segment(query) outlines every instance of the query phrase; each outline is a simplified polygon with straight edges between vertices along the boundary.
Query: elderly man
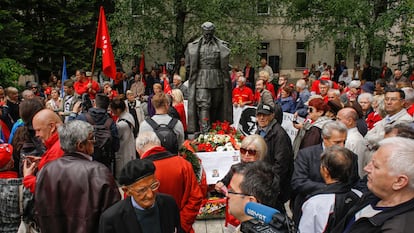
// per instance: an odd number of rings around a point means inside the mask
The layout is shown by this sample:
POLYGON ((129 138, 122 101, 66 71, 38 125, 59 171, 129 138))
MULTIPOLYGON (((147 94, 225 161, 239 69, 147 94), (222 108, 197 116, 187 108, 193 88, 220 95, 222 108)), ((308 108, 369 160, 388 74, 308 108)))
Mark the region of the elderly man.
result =
POLYGON ((182 82, 182 77, 176 74, 173 77, 173 83, 172 88, 175 89, 179 89, 183 94, 184 99, 188 100, 188 89, 182 82))
POLYGON ((414 178, 413 173, 412 164, 414 164, 414 140, 400 137, 390 137, 379 142, 380 147, 373 155, 372 159, 364 169, 368 175, 368 188, 372 193, 365 194, 357 205, 349 211, 343 220, 332 232, 336 233, 343 232, 355 233, 360 232, 368 233, 373 232, 395 232, 408 233, 413 231, 414 223, 412 220, 414 216, 414 189, 412 182, 414 178))
POLYGON ((166 232, 183 232, 180 225, 180 218, 177 205, 172 197, 168 195, 156 192, 162 182, 156 179, 155 172, 156 168, 151 160, 143 160, 137 159, 127 163, 122 170, 119 180, 122 189, 129 197, 117 203, 109 208, 100 216, 99 233, 143 233, 166 232))
POLYGON ((295 115, 299 115, 301 117, 306 117, 308 113, 307 110, 307 106, 305 103, 309 100, 310 94, 310 93, 307 88, 306 83, 306 81, 302 79, 301 79, 296 82, 296 90, 298 94, 298 98, 296 100, 296 104, 295 115))
MULTIPOLYGON (((291 183, 293 191, 295 195, 293 213, 294 220, 298 225, 301 215, 301 208, 306 196, 325 187, 326 186, 320 173, 321 155, 326 148, 336 145, 344 147, 348 129, 346 127, 342 122, 332 121, 331 122, 325 123, 322 128, 322 136, 323 142, 320 144, 304 148, 299 151, 295 161, 291 183)), ((350 183, 354 183, 359 179, 358 172, 358 160, 357 155, 353 154, 353 168, 350 177, 350 183)))
POLYGON ((237 87, 234 88, 232 92, 232 98, 233 106, 238 107, 245 107, 243 106, 248 105, 252 104, 254 99, 253 92, 250 88, 245 85, 246 83, 246 78, 242 76, 239 76, 237 80, 237 87))
POLYGON ((180 213, 181 225, 185 232, 194 232, 192 227, 199 210, 203 196, 195 175, 191 164, 182 157, 171 153, 161 146, 161 143, 157 136, 154 132, 149 131, 145 132, 140 132, 136 140, 136 147, 141 159, 147 159, 153 161, 156 168, 155 176, 161 183, 159 191, 173 196, 179 208, 180 213))
POLYGON ((41 170, 38 175, 37 184, 35 195, 35 209, 37 218, 41 231, 45 233, 66 232, 98 232, 99 220, 101 213, 116 202, 120 200, 120 195, 114 179, 109 169, 102 164, 92 160, 95 138, 93 133, 94 127, 87 122, 75 120, 59 127, 58 130, 61 146, 65 153, 62 157, 50 163, 41 170))
POLYGON ((401 123, 410 123, 413 121, 413 117, 407 113, 407 111, 404 107, 405 92, 400 89, 392 88, 388 88, 385 93, 384 103, 385 105, 385 110, 388 114, 381 121, 377 122, 373 128, 365 135, 365 139, 369 142, 371 148, 379 141, 384 138, 384 127, 388 125, 395 125, 401 123))
POLYGON ((345 149, 346 148, 353 152, 358 156, 358 160, 359 176, 362 178, 365 174, 363 169, 367 161, 365 157, 367 152, 366 142, 364 138, 358 130, 357 126, 358 114, 353 108, 347 107, 348 108, 341 109, 336 116, 336 120, 342 122, 348 129, 345 145, 345 149))
POLYGON ((23 166, 23 173, 24 177, 23 182, 24 186, 34 193, 36 188, 36 184, 39 180, 39 177, 36 181, 36 170, 41 171, 44 166, 48 163, 61 157, 63 154, 58 136, 57 128, 62 124, 62 120, 56 113, 48 109, 44 109, 35 114, 32 121, 32 125, 35 132, 35 136, 39 138, 43 143, 47 149, 45 153, 41 157, 30 156, 32 155, 27 155, 24 161, 23 166))
POLYGON ((290 197, 290 192, 291 188, 290 181, 293 170, 293 151, 291 141, 285 130, 282 128, 280 123, 274 118, 275 112, 273 107, 261 103, 257 108, 256 114, 258 129, 256 133, 263 137, 268 147, 268 151, 263 160, 272 166, 275 170, 280 178, 280 190, 284 190, 280 195, 278 206, 274 206, 282 211, 283 205, 290 197))
POLYGON ((231 82, 229 72, 229 60, 230 50, 227 43, 219 39, 214 36, 215 26, 210 22, 204 22, 201 27, 204 33, 202 37, 188 44, 186 52, 185 52, 187 72, 189 80, 188 125, 188 133, 200 132, 205 133, 209 131, 211 122, 228 120, 226 121, 233 122, 233 112, 231 100, 231 82))

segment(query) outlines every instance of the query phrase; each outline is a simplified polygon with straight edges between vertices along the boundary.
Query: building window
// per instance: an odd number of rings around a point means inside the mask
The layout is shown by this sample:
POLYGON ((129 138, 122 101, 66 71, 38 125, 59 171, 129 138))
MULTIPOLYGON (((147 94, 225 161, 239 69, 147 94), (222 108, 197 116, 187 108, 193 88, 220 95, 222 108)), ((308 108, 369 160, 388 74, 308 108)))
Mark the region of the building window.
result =
POLYGON ((270 6, 268 0, 258 0, 257 3, 257 14, 260 15, 269 15, 270 13, 270 6))
POLYGON ((296 67, 301 68, 305 68, 306 66, 306 56, 305 43, 303 42, 297 42, 296 45, 296 67))

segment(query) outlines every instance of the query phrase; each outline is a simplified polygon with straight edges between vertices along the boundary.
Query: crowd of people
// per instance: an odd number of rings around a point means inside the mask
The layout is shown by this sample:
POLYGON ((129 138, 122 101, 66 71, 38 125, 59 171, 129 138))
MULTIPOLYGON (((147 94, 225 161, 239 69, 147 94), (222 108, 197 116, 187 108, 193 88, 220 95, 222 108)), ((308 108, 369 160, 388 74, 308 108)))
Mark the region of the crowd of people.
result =
MULTIPOLYGON (((205 195, 198 182, 191 163, 179 155, 178 151, 188 137, 187 126, 187 114, 183 103, 189 96, 184 58, 173 76, 155 69, 141 75, 134 66, 130 73, 118 73, 117 80, 98 82, 89 71, 77 70, 74 76, 62 83, 54 74, 40 86, 35 82, 28 82, 25 90, 20 92, 14 87, 0 88, 0 125, 1 129, 0 160, 0 232, 17 232, 21 219, 44 232, 194 232, 192 227, 205 195), (18 208, 23 203, 23 214, 18 208)), ((414 77, 404 78, 400 70, 391 71, 385 64, 377 77, 365 63, 363 70, 349 72, 343 60, 333 71, 324 62, 303 71, 303 75, 293 84, 289 75, 274 73, 264 58, 256 71, 248 61, 243 71, 234 66, 231 72, 233 107, 256 106, 257 132, 253 135, 246 135, 240 146, 240 163, 232 166, 226 176, 215 185, 215 190, 228 198, 226 225, 233 225, 236 232, 253 218, 244 212, 244 206, 250 202, 256 202, 279 210, 282 214, 293 213, 293 221, 300 232, 376 232, 389 229, 394 232, 407 232, 411 231, 409 216, 414 215, 414 175, 412 167, 414 163, 414 90, 412 84, 414 77), (284 111, 296 116, 292 124, 299 131, 292 142, 282 125, 284 111)))

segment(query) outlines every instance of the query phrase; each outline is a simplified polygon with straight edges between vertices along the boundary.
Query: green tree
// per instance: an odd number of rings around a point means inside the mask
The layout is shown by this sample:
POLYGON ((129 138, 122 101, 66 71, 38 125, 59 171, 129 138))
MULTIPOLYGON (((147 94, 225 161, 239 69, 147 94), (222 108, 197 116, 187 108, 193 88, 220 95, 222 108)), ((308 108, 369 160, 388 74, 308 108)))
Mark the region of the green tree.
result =
POLYGON ((29 71, 16 61, 12 59, 8 58, 2 58, 4 59, 0 59, 0 86, 2 86, 5 88, 11 86, 17 86, 17 81, 20 75, 24 75, 29 73, 29 71))
POLYGON ((70 72, 80 68, 90 68, 92 59, 99 9, 102 4, 109 13, 114 11, 114 4, 112 0, 78 0, 74 1, 68 0, 2 0, 0 4, 0 41, 2 45, 0 51, 0 58, 12 58, 24 65, 34 73, 39 74, 41 79, 45 79, 51 71, 60 71, 62 64, 62 57, 65 56, 67 61, 67 67, 70 72))
MULTIPOLYGON (((282 10, 280 14, 284 20, 285 25, 293 27, 296 30, 305 30, 308 34, 307 41, 325 42, 332 40, 346 47, 342 49, 349 51, 350 48, 354 48, 355 52, 368 60, 376 59, 380 59, 387 46, 388 42, 393 41, 395 35, 394 26, 399 25, 404 17, 411 17, 414 10, 412 6, 412 0, 397 0, 393 1, 385 0, 332 0, 328 1, 322 0, 281 0, 282 10)), ((414 44, 412 40, 406 43, 414 44)))
POLYGON ((142 51, 147 52, 148 48, 155 44, 161 45, 166 49, 168 57, 173 58, 178 65, 179 58, 183 56, 187 44, 201 35, 200 27, 203 22, 210 21, 216 25, 216 35, 220 38, 230 43, 233 55, 252 58, 256 55, 260 37, 257 33, 257 29, 266 23, 267 17, 258 17, 256 7, 256 1, 242 0, 170 0, 166 1, 160 0, 125 0, 116 2, 116 12, 110 16, 110 24, 113 36, 111 39, 116 47, 116 56, 121 59, 130 59, 135 56, 139 56, 142 51))

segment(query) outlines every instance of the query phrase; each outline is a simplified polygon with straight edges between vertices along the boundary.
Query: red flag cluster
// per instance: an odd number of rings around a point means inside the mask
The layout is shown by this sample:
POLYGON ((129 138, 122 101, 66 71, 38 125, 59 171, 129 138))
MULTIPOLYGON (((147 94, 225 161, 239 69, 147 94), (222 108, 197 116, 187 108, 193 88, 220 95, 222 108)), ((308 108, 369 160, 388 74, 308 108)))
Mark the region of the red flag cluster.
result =
POLYGON ((95 45, 97 49, 98 48, 102 49, 102 69, 104 74, 109 77, 113 79, 117 78, 116 77, 116 68, 115 61, 109 34, 105 15, 104 10, 104 9, 101 5, 100 12, 98 26, 96 37, 96 41, 95 45))

